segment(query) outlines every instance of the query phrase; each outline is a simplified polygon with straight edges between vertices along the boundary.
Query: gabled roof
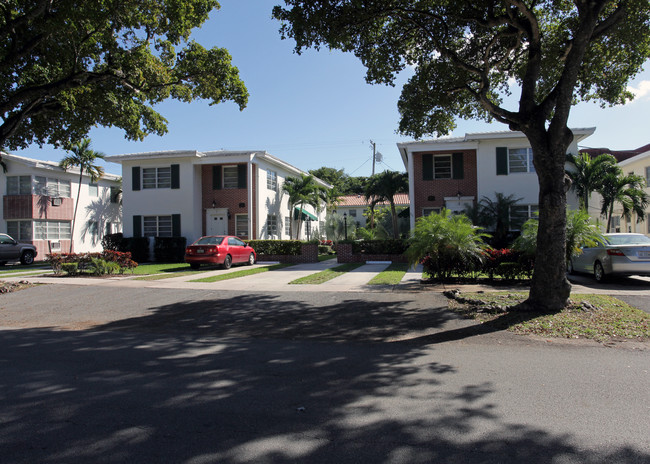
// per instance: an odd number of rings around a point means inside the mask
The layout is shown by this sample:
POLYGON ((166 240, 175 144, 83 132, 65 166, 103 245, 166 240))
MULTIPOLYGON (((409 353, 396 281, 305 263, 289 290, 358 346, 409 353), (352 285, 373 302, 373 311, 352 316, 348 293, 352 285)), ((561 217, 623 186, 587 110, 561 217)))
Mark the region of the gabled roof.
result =
MULTIPOLYGON (((351 207, 358 206, 367 207, 369 204, 363 195, 348 195, 340 197, 339 202, 337 205, 339 207, 351 207)), ((396 205, 401 206, 406 206, 410 205, 409 195, 405 193, 401 193, 394 196, 394 201, 396 205)), ((389 202, 386 201, 377 203, 379 205, 389 205, 389 202)))
MULTIPOLYGON (((78 167, 70 167, 67 171, 60 167, 57 162, 40 160, 33 159, 12 154, 8 154, 4 152, 0 152, 0 154, 5 162, 8 161, 19 163, 31 168, 53 171, 63 173, 65 172, 78 175, 80 171, 78 167)), ((102 177, 102 179, 112 181, 118 181, 121 177, 113 174, 105 173, 102 177)), ((89 177, 88 175, 84 174, 84 177, 89 177)))

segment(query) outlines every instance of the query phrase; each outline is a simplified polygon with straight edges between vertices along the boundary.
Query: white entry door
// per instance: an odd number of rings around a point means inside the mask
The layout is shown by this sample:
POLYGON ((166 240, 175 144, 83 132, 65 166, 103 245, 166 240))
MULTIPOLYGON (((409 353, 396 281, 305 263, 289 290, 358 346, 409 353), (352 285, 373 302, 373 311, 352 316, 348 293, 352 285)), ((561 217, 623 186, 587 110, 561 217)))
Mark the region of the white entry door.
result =
POLYGON ((206 235, 228 235, 228 212, 227 208, 221 208, 219 209, 208 209, 206 212, 206 235))

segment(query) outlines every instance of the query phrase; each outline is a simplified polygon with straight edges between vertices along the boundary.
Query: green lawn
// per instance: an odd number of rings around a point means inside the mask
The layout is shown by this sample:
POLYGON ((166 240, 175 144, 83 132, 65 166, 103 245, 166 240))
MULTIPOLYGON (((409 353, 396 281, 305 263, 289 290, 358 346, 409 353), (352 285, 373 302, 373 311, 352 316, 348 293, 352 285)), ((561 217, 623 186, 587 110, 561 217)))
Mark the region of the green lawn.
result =
POLYGON ((391 263, 386 269, 377 275, 367 283, 370 285, 395 285, 399 284, 408 269, 409 265, 406 263, 391 263))
POLYGON ((541 315, 514 310, 508 310, 508 308, 525 300, 528 294, 519 292, 490 292, 481 294, 473 293, 462 294, 462 297, 480 301, 485 304, 460 304, 455 300, 450 300, 449 304, 450 308, 466 317, 476 319, 497 329, 507 330, 520 334, 533 334, 546 337, 573 338, 583 338, 604 341, 619 338, 641 340, 650 340, 650 315, 608 295, 594 294, 573 294, 568 307, 558 313, 541 315), (506 310, 506 312, 495 311, 496 306, 506 310))
POLYGON ((47 264, 38 264, 34 265, 16 265, 8 266, 10 265, 0 266, 0 274, 9 274, 21 272, 34 272, 34 273, 47 271, 51 271, 51 266, 47 264))
POLYGON ((353 270, 365 264, 363 263, 347 263, 342 265, 313 274, 295 280, 289 283, 292 284, 320 284, 335 278, 345 273, 353 270))
POLYGON ((318 261, 320 262, 329 260, 337 258, 336 257, 336 255, 332 254, 330 255, 326 254, 324 255, 319 255, 318 257, 318 261))
MULTIPOLYGON (((133 274, 138 275, 144 275, 166 273, 173 273, 189 271, 191 270, 189 264, 183 263, 153 263, 149 264, 140 264, 133 270, 133 274)), ((127 271, 128 274, 130 271, 127 271)))
POLYGON ((236 271, 212 276, 201 279, 192 280, 192 282, 207 282, 207 283, 237 278, 281 269, 295 265, 293 264, 276 264, 271 266, 254 268, 244 269, 240 271, 236 271))

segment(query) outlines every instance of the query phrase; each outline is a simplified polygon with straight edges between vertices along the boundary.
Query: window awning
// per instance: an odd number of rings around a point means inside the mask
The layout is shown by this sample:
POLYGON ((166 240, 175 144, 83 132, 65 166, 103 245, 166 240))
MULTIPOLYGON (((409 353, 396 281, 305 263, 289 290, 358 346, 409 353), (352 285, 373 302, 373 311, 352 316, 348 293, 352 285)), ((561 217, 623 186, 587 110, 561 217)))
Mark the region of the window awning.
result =
POLYGON ((307 220, 316 221, 318 220, 316 216, 307 211, 306 210, 299 207, 295 207, 294 214, 294 218, 297 219, 302 212, 302 220, 307 220))

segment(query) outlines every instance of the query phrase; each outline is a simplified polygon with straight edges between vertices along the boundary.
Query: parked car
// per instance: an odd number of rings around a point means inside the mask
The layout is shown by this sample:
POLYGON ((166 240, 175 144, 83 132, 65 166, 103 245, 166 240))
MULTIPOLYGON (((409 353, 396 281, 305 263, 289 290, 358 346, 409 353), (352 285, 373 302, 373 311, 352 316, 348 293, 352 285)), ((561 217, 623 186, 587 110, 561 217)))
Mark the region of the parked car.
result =
POLYGON ((21 264, 28 265, 33 263, 35 258, 37 255, 36 247, 32 244, 20 243, 7 234, 0 233, 0 265, 3 265, 10 261, 20 261, 21 264))
POLYGON ((580 272, 593 274, 596 281, 601 282, 608 276, 613 275, 623 276, 638 275, 650 276, 650 238, 642 234, 634 233, 613 233, 604 235, 606 242, 594 247, 583 247, 580 255, 571 258, 568 264, 568 273, 580 272))
POLYGON ((200 238, 190 245, 186 247, 184 261, 189 264, 192 269, 198 269, 201 264, 219 264, 226 269, 230 268, 232 264, 239 263, 245 263, 252 266, 256 261, 256 253, 254 249, 237 237, 233 236, 205 236, 200 238))

